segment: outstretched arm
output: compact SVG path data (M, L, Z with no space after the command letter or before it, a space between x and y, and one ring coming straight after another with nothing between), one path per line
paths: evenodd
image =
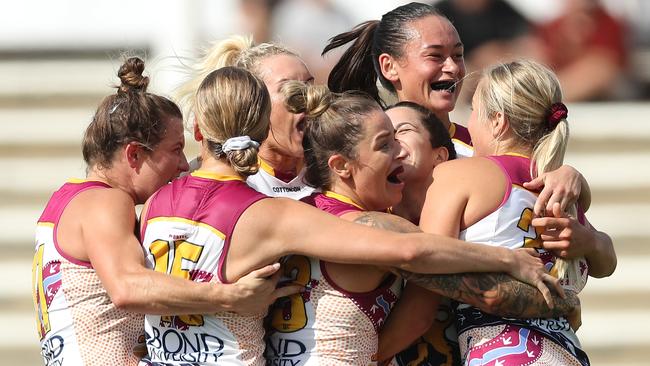
M548 306L542 293L532 286L516 280L505 273L469 273L449 275L445 274L438 275L418 274L403 270L396 269L394 272L417 285L446 297L472 305L486 312L496 315L508 317L530 318L539 317L554 317L570 313L579 303L577 296L567 291L566 299L553 292L553 308ZM421 230L411 223L396 216L377 212L366 212L354 221L369 226L400 232L417 232Z

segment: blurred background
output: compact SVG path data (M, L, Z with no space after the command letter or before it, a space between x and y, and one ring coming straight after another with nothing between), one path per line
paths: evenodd
M102 96L113 93L117 70L124 54L145 56L152 81L150 91L170 96L184 76L184 65L211 43L235 33L253 34L256 41L276 40L300 52L319 82L324 82L337 55L319 56L327 39L365 20L380 18L382 14L406 2L391 0L122 0L100 1L74 0L23 0L4 3L0 18L0 169L0 222L2 226L0 268L0 354L3 364L41 365L30 287L34 224L50 194L67 178L85 176L80 151L81 136ZM650 184L650 1L644 0L445 0L433 1L455 24L466 47L466 61L470 72L495 62L523 56L536 58L552 66L559 76L569 104L572 139L566 161L582 172L591 184L593 201L588 217L595 226L613 236L619 259L617 271L609 279L591 280L582 294L583 325L578 334L594 365L647 365L647 350L650 345ZM465 100L471 96L473 79L466 80L463 99L452 115L454 121L464 124L469 113ZM198 151L188 133L187 155L192 156Z

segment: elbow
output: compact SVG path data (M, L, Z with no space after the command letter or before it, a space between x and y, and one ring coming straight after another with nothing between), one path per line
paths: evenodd
M139 307L136 297L132 295L130 291L124 285L119 288L109 292L108 293L110 299L113 304L117 309L131 312L136 311Z
M607 264L599 267L600 268L595 268L594 266L590 266L588 272L589 276L596 278L603 278L611 276L614 272L617 266L617 258L614 256Z
M588 272L589 276L596 278L602 278L610 276L613 274L617 266L617 256L615 252L611 238L608 235L600 233L604 236L604 239L600 240L601 244L599 249L594 250L591 256L587 256Z
M412 269L415 263L422 255L419 249L416 245L405 245L398 248L397 255L399 263L399 267Z

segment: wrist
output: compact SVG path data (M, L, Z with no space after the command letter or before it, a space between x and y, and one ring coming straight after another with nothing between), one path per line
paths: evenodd
M236 284L232 284L210 283L212 287L213 291L212 290L213 295L211 301L215 306L215 312L224 311L232 311L235 307L237 301L238 295L237 297L238 292L236 288Z
M499 272L511 273L516 266L515 251L507 248L497 247L501 250L498 254L498 258L500 263L501 268L500 268Z

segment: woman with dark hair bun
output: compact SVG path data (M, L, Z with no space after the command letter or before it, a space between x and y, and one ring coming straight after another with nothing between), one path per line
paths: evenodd
M235 308L239 311L254 311L265 306L259 298L273 298L276 279L266 280L280 265L268 266L231 285L187 283L183 280L149 270L144 266L142 248L135 234L136 224L135 205L141 204L158 189L189 168L183 152L184 138L181 112L175 104L166 98L146 92L149 77L143 76L144 62L138 58L129 58L120 68L118 74L121 82L116 93L103 99L84 135L82 147L84 159L88 166L86 179L72 179L61 186L51 197L38 221L36 233L36 251L33 263L33 295L42 355L46 364L60 364L135 365L146 352L142 337L144 312L167 314L190 312L210 312Z

